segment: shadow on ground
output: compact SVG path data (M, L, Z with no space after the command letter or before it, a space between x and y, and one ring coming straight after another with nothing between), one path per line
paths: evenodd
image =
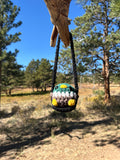
M49 115L45 117L37 119L33 118L30 118L30 115L34 110L35 108L30 109L32 110L28 110L22 111L18 110L14 113L8 114L3 114L5 115L1 118L4 118L15 115L14 120L10 121L5 125L0 124L0 129L1 131L0 136L4 135L2 136L5 138L0 139L0 153L1 157L7 155L5 154L9 151L15 150L16 152L20 150L23 150L28 147L37 145L41 147L42 145L51 143L50 140L46 140L46 138L59 135L62 134L62 136L67 135L72 139L73 138L72 131L76 131L80 133L79 136L73 135L76 136L80 141L85 135L89 134L94 135L98 133L96 132L100 132L93 129L93 128L98 126L101 127L105 131L107 127L110 128L114 123L114 119L109 117L103 117L102 120L87 121L87 120L83 121L80 119L84 117L84 114L78 110L68 113L59 113L55 111L51 111ZM107 134L109 135L105 135L104 139L102 138L98 140L98 139L93 142L96 146L103 146L108 144L112 144L119 148L120 148L120 136L113 134L115 135ZM116 128L116 131L120 129Z
M14 113L10 112L12 113L8 113L4 110L2 111L0 111L0 118L8 118L14 115Z
M13 116L17 113L20 108L18 107L13 107L11 112L9 113L5 110L0 111L0 116L1 120L3 118L9 118Z

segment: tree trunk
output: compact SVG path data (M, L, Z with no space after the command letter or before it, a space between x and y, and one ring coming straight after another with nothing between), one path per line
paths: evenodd
M104 50L104 60L102 74L104 78L104 85L105 97L105 101L107 104L110 100L110 82L109 67L109 52Z
M1 111L1 93L2 81L2 72L1 74L2 63L0 59L0 109ZM1 59L1 49L0 51L0 57Z
M2 84L2 69L1 71L2 65L2 45L0 43L0 111L1 109L1 98ZM4 23L0 22L0 31L2 28L3 24Z
M104 55L103 71L104 75L104 85L105 97L105 101L107 104L110 100L110 82L109 67L109 51L107 50L107 46L105 45L103 49ZM105 15L106 13L105 23L104 38L104 39L106 43L106 38L108 35L108 26L109 28L108 23L109 23L108 20L108 14L107 16L108 12L107 14L108 11L107 4L105 4Z
M46 87L45 85L44 91L46 92Z
M5 93L7 97L8 95L8 93L6 88Z
M11 96L11 93L12 89L9 89L9 96Z
M32 91L34 92L34 87L32 87Z
M2 80L1 75L2 77L1 69L2 65L2 61L0 60L0 111L1 109L1 90L2 84ZM2 52L0 47L0 49L0 59L1 59Z
M107 53L106 55L105 58L106 56L105 61L105 75L104 80L105 94L105 101L106 103L109 102L110 98L110 83L109 79L110 81L109 70L109 56Z

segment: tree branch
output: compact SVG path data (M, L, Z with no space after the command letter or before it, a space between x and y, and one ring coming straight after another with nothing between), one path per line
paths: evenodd
M104 62L106 61L101 57L98 55L96 55L97 57L98 58Z

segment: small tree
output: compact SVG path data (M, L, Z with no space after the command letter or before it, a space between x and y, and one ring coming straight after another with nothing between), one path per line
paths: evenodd
M19 35L20 37L21 33L19 32L14 34L10 34L12 33L10 32L12 28L16 28L21 25L21 21L17 22L15 22L15 20L18 14L19 14L20 8L15 5L14 6L11 0L0 0L0 97L1 95L1 72L2 62L4 59L6 55L6 51L4 51L8 48L6 47L12 44L10 43L16 43L14 42L20 41Z

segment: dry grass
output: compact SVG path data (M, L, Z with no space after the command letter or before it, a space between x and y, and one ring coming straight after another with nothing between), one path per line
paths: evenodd
M50 99L50 97L49 92L45 94L41 94L35 95L30 88L25 88L27 89L16 89L12 91L13 96L9 97L10 96L3 96L1 101L2 105L2 109L8 109L9 107L9 111L13 106L15 106L16 104L20 106L25 106L27 103L28 105L34 103L38 105L36 106L43 107L51 104ZM93 97L94 100L95 95L94 93L99 90L104 91L104 87L102 86L95 85L91 84L79 84L79 98L77 107L83 108L86 107L86 103L88 103L88 101L89 97ZM118 85L114 85L112 84L110 89L111 93L111 95L119 95L120 93L120 86ZM50 90L49 88L48 90Z
M82 84L79 90L79 98L77 108L76 110L69 113L59 113L52 110L51 106L51 102L49 93L43 93L36 95L32 94L32 90L28 89L21 90L17 90L13 91L14 96L10 97L2 96L2 110L0 113L1 120L0 125L0 143L2 147L0 149L1 156L1 160L12 159L28 159L41 160L45 157L49 160L55 160L55 156L53 159L51 149L57 148L55 154L59 160L66 159L62 153L66 154L71 150L71 152L75 153L75 148L72 148L72 143L81 153L81 146L84 152L90 148L83 148L84 144L91 146L91 150L94 151L96 146L97 147L109 146L110 143L115 145L118 149L120 147L119 144L120 137L118 133L120 132L120 115L119 117L120 109L120 104L119 100L120 96L120 86L111 86L111 93L112 97L111 102L108 106L105 105L103 99L103 95L98 95L102 93L97 91L99 90L103 91L103 87L96 85L92 86L91 84ZM74 154L68 155L67 159L79 159L79 154L77 151L76 158ZM85 160L89 159L89 156L83 154L81 160ZM95 156L100 155L95 151L91 159L95 159L94 155ZM67 149L66 153L64 153L63 147ZM98 153L103 153L103 151L99 149ZM37 154L42 158L37 158ZM107 150L111 149L106 147L106 151ZM19 96L15 96L16 93ZM59 153L61 149L61 153ZM97 160L99 159L97 156ZM114 160L118 160L117 158ZM80 141L80 143L77 142Z

